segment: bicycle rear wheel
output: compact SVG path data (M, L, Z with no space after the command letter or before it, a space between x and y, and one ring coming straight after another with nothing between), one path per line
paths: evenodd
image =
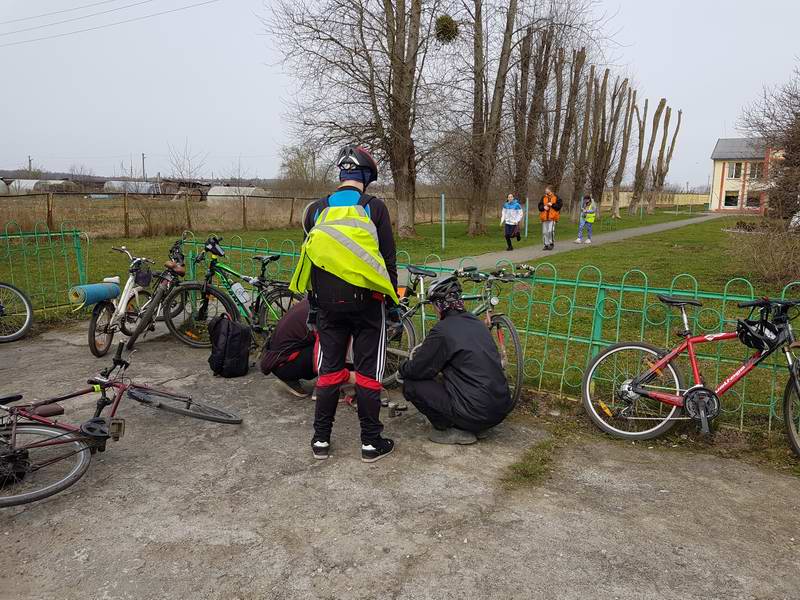
M33 319L33 309L30 301L26 295L16 287L10 284L0 283L0 343L15 341L25 336L31 327Z
M303 296L290 291L288 288L280 288L271 292L264 297L259 305L257 317L259 325L262 331L267 332L271 331L277 323L286 313L295 304L303 299Z
M0 508L29 503L54 495L72 485L82 477L88 468L91 460L89 445L81 438L54 427L36 424L37 425L17 425L15 447L11 448L11 427L0 428Z
M682 409L632 392L625 387L634 379L647 372L666 353L662 350L644 342L614 344L598 354L587 366L582 383L583 406L590 418L600 429L618 438L636 440L646 440L662 435L672 428L682 413ZM661 370L652 374L642 387L679 396L685 388L682 375L676 365L669 363Z
M89 348L92 354L97 357L102 357L107 354L111 346L115 332L110 326L115 310L114 305L109 301L99 303L94 306L89 324L88 333L88 342Z
M177 285L163 302L164 306L170 307L170 311L164 314L165 323L172 334L182 342L192 347L201 348L207 348L211 346L208 328L210 321L217 316L227 313L231 320L239 321L239 314L232 300L219 288L199 282L190 282ZM172 316L173 308L179 306L183 309L178 314Z
M499 351L502 364L508 383L513 405L517 404L521 393L524 370L524 359L518 333L512 321L504 315L496 315L492 317L490 331Z
M786 434L791 448L796 455L800 458L800 398L794 384L793 378L798 375L792 374L785 388L783 406L783 415Z
M228 424L238 424L242 423L242 418L234 413L197 402L190 397L161 390L132 385L127 389L127 395L134 400L151 407L199 419Z
M404 316L398 324L392 323L387 323L386 353L384 371L384 376L381 382L384 387L391 387L397 384L398 371L401 364L408 359L412 350L416 345L416 333L412 321Z

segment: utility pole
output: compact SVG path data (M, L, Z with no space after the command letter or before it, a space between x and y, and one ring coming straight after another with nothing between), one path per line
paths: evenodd
M145 182L147 180L145 166L145 153L141 153L142 161L142 177Z
M32 171L32 159L30 155L28 155L28 172L31 173Z

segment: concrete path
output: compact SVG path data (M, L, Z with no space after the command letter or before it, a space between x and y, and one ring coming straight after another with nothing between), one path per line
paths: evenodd
M531 246L518 248L512 251L501 251L483 254L475 257L475 263L479 269L491 269L500 261L509 261L515 263L537 260L556 254L583 248L573 242L573 239L557 241L554 249L550 251L543 251L540 246ZM720 214L706 214L703 216L639 227L623 229L606 233L594 233L593 238L593 245L584 247L586 252L591 252L592 247L640 236L667 231L720 218ZM451 259L442 262L443 267L457 269L461 263L460 259ZM540 229L534 226L530 233L531 237L540 237ZM568 226L577 229L571 223L566 223L560 227Z
M86 475L67 491L35 504L0 510L0 600L126 600L505 599L797 599L800 588L800 479L731 460L691 452L609 442L599 435L578 440L558 456L552 476L535 488L507 491L499 482L505 468L545 434L534 418L515 414L487 439L469 447L438 446L427 441L425 420L412 409L398 418L384 417L387 435L397 440L396 453L371 466L360 463L357 414L347 406L340 407L333 438L334 455L327 461L314 461L309 450L313 404L291 397L255 370L245 377L227 380L210 376L206 351L187 348L165 335L139 343L129 373L136 381L157 383L239 411L245 421L239 426L201 422L123 401L119 414L127 423L125 437L94 457ZM85 323L0 347L0 395L24 390L29 398L41 398L78 388L110 361L89 355ZM65 421L80 422L92 414L93 397L65 403Z

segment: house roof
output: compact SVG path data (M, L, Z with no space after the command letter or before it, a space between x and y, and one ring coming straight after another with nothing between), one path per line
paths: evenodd
M719 138L711 156L711 160L752 159L763 159L766 151L766 145L763 138Z

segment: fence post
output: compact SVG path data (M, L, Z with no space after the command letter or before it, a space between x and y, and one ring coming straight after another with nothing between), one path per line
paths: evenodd
M595 309L593 315L591 340L590 345L590 352L592 357L594 357L599 349L602 341L603 331L603 306L606 295L605 294L605 288L601 286L599 289Z
M126 191L123 195L123 207L124 235L126 238L130 236L129 217L129 211L128 194Z
M242 219L242 226L244 230L247 230L247 219L246 200L246 196L242 195L241 196Z
M190 195L185 193L185 208L186 216L187 230L191 231L193 227L192 226L191 214L190 207Z
M292 197L291 202L290 213L289 222L289 226L291 227L293 223L294 217L294 212L296 197Z
M52 192L47 194L47 205L46 203L47 212L46 221L49 232L53 232L55 228L54 226L53 213L53 196Z
M76 263L78 271L78 275L79 281L82 285L87 283L86 268L83 258L80 237L80 232L76 230L73 230L73 246L76 257Z
M440 211L441 221L441 247L443 251L445 248L445 194L441 193Z

